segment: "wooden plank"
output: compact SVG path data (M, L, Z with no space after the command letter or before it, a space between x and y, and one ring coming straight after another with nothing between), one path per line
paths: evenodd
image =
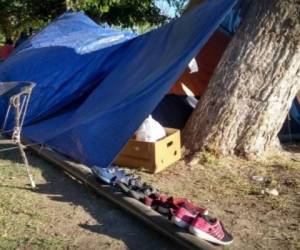
M43 158L52 163L60 167L68 173L92 189L101 196L106 198L140 219L157 231L161 233L170 239L183 247L183 249L191 249L216 250L215 246L203 240L202 240L173 224L163 216L137 200L126 195L108 185L101 184L94 176L89 168L81 164L74 162L62 155L47 148L40 148L37 144L29 147ZM32 144L27 141L27 144Z

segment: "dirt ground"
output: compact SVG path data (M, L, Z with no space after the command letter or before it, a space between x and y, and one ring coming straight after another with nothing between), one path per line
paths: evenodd
M30 154L30 161L34 168L35 179L38 184L36 191L30 190L24 168L20 167L19 158L16 152L0 153L0 249L150 249L183 249L158 234L137 220L105 200L99 197L82 185L73 180L58 169ZM181 161L163 172L155 175L138 172L146 181L151 183L165 193L178 197L186 197L198 204L208 208L211 214L222 220L226 227L234 236L234 243L224 249L300 249L300 154L299 147L289 147L290 153L279 154L263 161L245 161L238 159L217 159L209 154L203 153L194 161ZM260 193L266 188L275 188L279 193L279 197ZM261 182L253 180L253 176L261 176L265 179Z
M269 158L262 161L244 161L240 159L217 159L210 155L205 153L198 156L198 159L189 162L181 161L172 168L154 176L141 174L149 183L154 183L162 190L178 197L188 197L196 203L207 208L215 216L223 222L227 230L233 234L235 243L225 248L232 249L300 249L300 155L299 146L293 147L289 146L289 151ZM279 192L279 197L261 193L266 188L275 189ZM260 176L265 179L261 182L255 181L252 176Z

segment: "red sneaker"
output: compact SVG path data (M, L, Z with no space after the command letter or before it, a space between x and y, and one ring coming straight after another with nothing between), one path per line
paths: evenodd
M198 215L193 221L189 228L189 231L198 237L205 240L216 244L223 245L228 245L232 243L233 242L233 238L225 229L223 225L220 221L216 219L212 219L207 216L202 216Z
M158 212L162 214L167 215L171 218L172 215L174 211L175 211L182 206L187 203L188 203L188 200L184 198L177 198L169 197L167 200L158 206Z
M203 215L207 215L208 213L208 211L206 209L194 206L192 203L187 203L182 206L175 211L173 212L172 219L171 219L173 223L182 228L188 228L192 223L196 216L200 214Z
M155 210L158 209L159 206L165 202L169 198L165 195L160 195L159 193L156 193L152 194L144 198L144 203L145 205L150 207Z
M189 217L188 218L192 217L191 220L195 218L197 214L207 214L207 213L206 209L200 208L196 206L190 201L184 198L176 198L170 197L163 203L158 207L158 211L163 214L168 215L170 218L174 216L177 217L178 220L182 220L184 216L185 220L189 220L185 218ZM174 223L176 221L175 217L174 219Z

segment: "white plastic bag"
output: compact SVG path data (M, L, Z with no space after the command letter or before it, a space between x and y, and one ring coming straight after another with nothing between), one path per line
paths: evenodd
M135 135L136 135L136 139L139 140L149 142L154 142L166 136L166 133L164 129L157 121L153 119L151 115L149 115L149 117L144 120L146 121L144 121L136 132Z
M188 66L190 70L190 74L192 74L198 72L199 70L198 64L195 58L193 58L188 65Z

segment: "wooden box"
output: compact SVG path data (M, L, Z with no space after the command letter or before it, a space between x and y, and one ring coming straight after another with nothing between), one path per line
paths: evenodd
M180 130L169 128L165 128L167 136L155 142L146 142L133 139L129 140L127 144L122 150L116 159L115 162L117 165L131 168L139 168L144 169L148 172L152 173L156 173L161 171L169 166L181 158L181 149L180 134Z

